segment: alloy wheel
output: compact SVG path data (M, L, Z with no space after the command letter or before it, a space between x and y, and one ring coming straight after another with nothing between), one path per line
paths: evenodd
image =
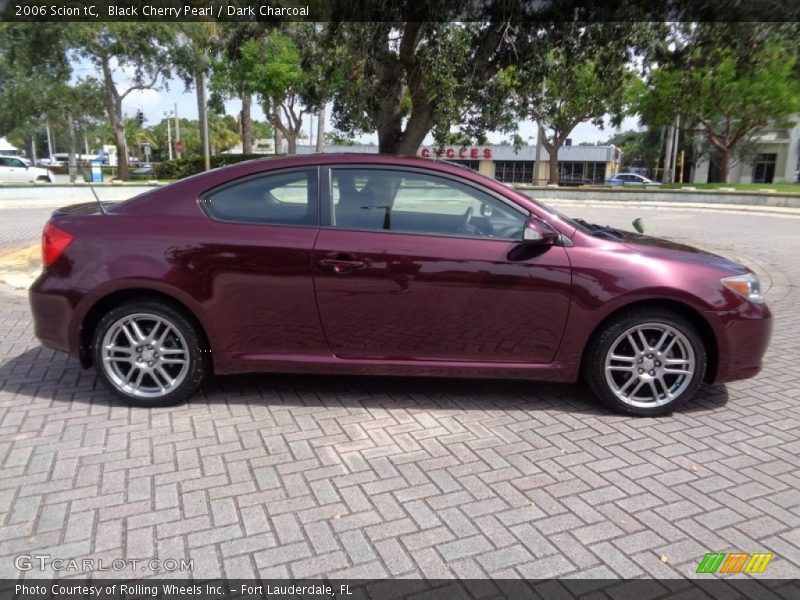
M110 325L102 341L101 353L103 370L109 380L119 391L137 398L158 398L168 394L180 386L187 377L190 359L186 339L175 325L163 317L153 314L141 312L124 316Z
M638 408L651 408L668 404L683 393L691 384L696 368L695 353L688 337L678 329L667 324L651 322L637 325L628 329L616 338L606 355L604 368L606 381L614 395L627 405Z

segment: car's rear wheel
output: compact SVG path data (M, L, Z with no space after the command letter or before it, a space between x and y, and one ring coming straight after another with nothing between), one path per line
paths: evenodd
M46 183L51 183L52 181L50 177L48 176L38 176L36 180L37 182Z
M585 367L586 380L598 398L615 411L638 416L658 416L670 413L694 395L701 383L706 370L707 356L702 339L691 322L678 313L662 309L636 309L621 314L607 323L591 342L587 352Z
M168 303L157 300L130 301L115 307L101 318L95 330L93 340L93 359L97 374L114 393L131 404L145 406L164 406L182 402L194 393L201 384L209 369L206 359L202 352L202 338L196 325Z

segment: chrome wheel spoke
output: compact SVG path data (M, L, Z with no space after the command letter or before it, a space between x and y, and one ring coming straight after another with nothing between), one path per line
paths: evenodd
M614 354L612 353L609 357L612 361L626 362L632 364L636 361L637 357L635 356L627 356Z
M626 335L628 342L633 349L637 353L643 351L639 347L631 334Z
M140 388L143 381L144 375L145 373L143 369L138 369L138 374L134 383L133 384L133 388L134 390L138 390Z
M155 344L159 347L163 346L168 335L172 332L172 328L166 323L164 323L164 327L162 332L158 339L154 340Z
M642 350L644 351L651 350L651 348L646 339L643 328L639 327L641 328L637 328L637 333L639 338L642 343Z
M170 387L174 386L174 381L168 374L162 366L158 366L154 372L166 383L166 387Z
M131 345L134 346L138 344L138 340L135 335L135 333L130 330L127 324L121 324L120 328L122 332L125 336Z
M113 346L106 346L105 349L107 352L116 353L123 353L129 356L133 354L133 350L129 347L125 347L112 345Z
M641 387L645 384L644 380L640 379L638 379L638 383L637 384L628 396L628 398L633 398Z
M135 319L130 319L130 326L136 337L136 344L140 344L146 342L147 338L143 333L139 325Z
M670 334L668 331L664 331L661 336L657 343L654 345L653 350L658 352L662 351L663 345L669 338Z
M182 348L170 348L160 347L159 351L162 355L166 355L185 354L186 351Z
M619 392L624 394L630 385L638 381L640 381L640 377L633 376L628 379L628 381L620 388ZM638 385L637 388L635 389L638 389Z

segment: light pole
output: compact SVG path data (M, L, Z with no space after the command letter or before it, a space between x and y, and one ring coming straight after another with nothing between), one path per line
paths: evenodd
M172 141L171 128L171 121L170 121L172 114L171 112L163 112L166 119L168 130L168 156L169 160L173 159Z

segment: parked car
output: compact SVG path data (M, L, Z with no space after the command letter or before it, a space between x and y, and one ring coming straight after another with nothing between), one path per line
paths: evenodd
M632 185L637 186L658 186L661 184L639 174L633 173L618 173L607 179L604 185L613 186L620 186L618 185L628 186Z
M665 414L691 398L703 381L720 383L756 375L770 337L772 318L755 275L743 265L671 242L571 219L483 175L445 163L383 155L327 154L248 161L190 177L115 205L79 204L56 210L43 232L43 272L29 291L36 335L44 345L76 355L118 396L132 404L156 406L187 400L211 373L275 372L516 378L571 382L582 376L600 399L618 412L649 416Z
M33 167L24 159L14 156L0 156L0 183L13 183L44 182L49 183L53 181L52 173L46 169L38 167Z

